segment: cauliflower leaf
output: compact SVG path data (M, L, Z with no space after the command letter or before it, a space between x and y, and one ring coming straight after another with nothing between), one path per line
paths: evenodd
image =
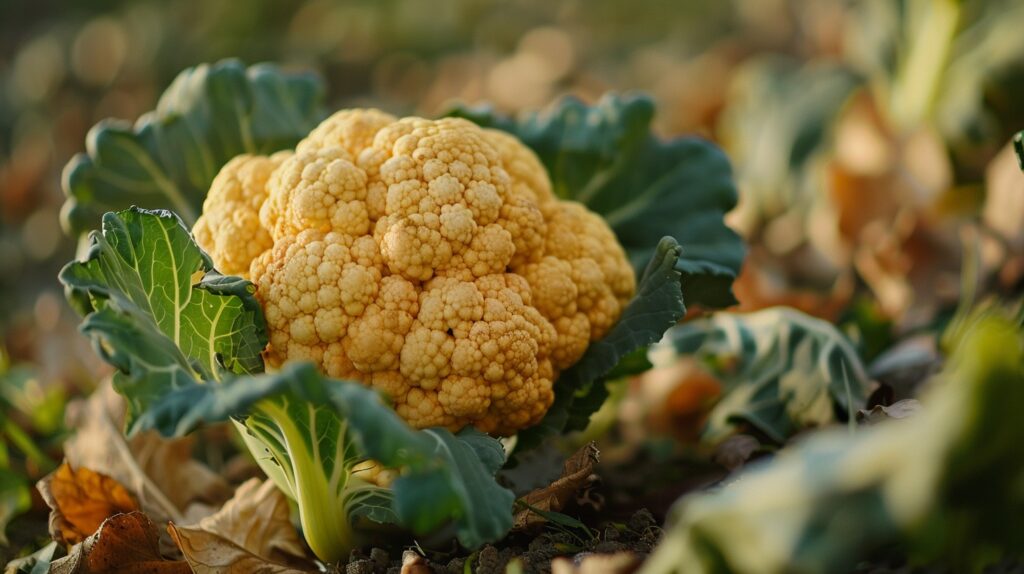
M1018 315L989 310L975 312L957 337L948 367L932 382L920 412L908 418L859 429L855 434L842 429L818 432L767 461L745 467L741 474L720 488L683 496L669 512L664 539L641 570L644 574L744 572L841 572L853 570L864 556L897 548L909 548L917 563L939 563L953 571L978 571L995 556L1010 555L1024 543L1024 495L1019 487L1024 476L1024 458L1019 456L1024 425L1012 423L1024 407L1024 337Z
M87 137L87 152L76 155L64 169L62 185L67 198L62 210L62 222L68 233L78 235L94 227L103 213L136 205L149 208L171 208L191 227L199 215L208 187L222 166L241 152L264 154L291 147L317 124L322 115L323 82L310 73L286 73L268 63L247 67L237 60L225 60L211 65L205 64L182 71L162 95L155 110L139 118L134 126L119 120L105 120L92 127Z
M104 215L102 231L90 234L90 248L84 260L71 262L58 275L72 304L86 317L80 329L94 340L99 354L120 370L114 382L128 399L131 417L137 416L167 388L175 388L201 381L220 381L226 373L254 373L263 371L261 352L266 343L263 315L249 282L216 273L208 256L196 246L177 215L166 211L149 212L135 208Z
M517 443L516 454L534 447L547 438L568 431L583 430L591 416L601 405L609 394L605 385L608 375L625 376L631 373L616 368L625 359L661 339L666 331L678 322L686 313L680 283L680 272L676 266L682 249L672 237L666 237L661 240L638 285L637 293L611 331L602 339L590 345L580 361L562 374L556 386L555 400L540 423L521 432Z
M683 294L687 304L719 308L736 303L731 286L739 271L746 251L742 239L723 222L723 216L737 204L737 193L728 159L717 146L697 138L660 139L652 133L651 124L656 108L648 96L608 94L592 106L571 97L564 98L547 111L527 113L515 119L499 114L489 107L455 107L448 114L466 118L482 126L503 130L516 136L539 156L550 176L556 196L577 201L604 217L626 250L638 276L656 252L660 239L665 236L673 237L684 248L675 265L681 274Z
M668 331L663 341L651 348L650 357L655 366L673 362L682 356L694 357L703 362L724 383L724 397L711 412L703 435L706 440L719 441L734 433L738 425L749 425L773 441L781 443L804 428L829 425L841 419L850 420L858 410L864 407L867 397L868 377L855 349L832 324L788 308L778 307L747 314L718 313L711 317L688 322Z

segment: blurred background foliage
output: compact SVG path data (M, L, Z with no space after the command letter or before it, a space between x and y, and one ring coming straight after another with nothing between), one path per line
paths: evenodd
M509 1L461 0L250 1L206 0L134 1L0 0L0 338L13 374L76 394L92 386L103 366L76 331L77 317L67 308L55 278L60 265L73 256L77 243L60 229L61 167L84 146L89 127L106 116L133 120L155 106L157 96L183 68L234 56L248 63L271 60L291 69L311 69L323 75L332 107L372 105L400 114L437 115L453 101L487 102L504 111L541 107L565 92L593 100L606 91L645 90L658 101L657 129L664 136L694 132L719 142L732 158L743 200L729 221L749 240L751 252L736 289L742 312L783 304L840 324L867 361L898 336L945 322L963 295L1019 293L1024 275L1024 185L1007 142L1024 124L1024 4L1017 0L628 0ZM42 436L58 436L61 431L24 424Z

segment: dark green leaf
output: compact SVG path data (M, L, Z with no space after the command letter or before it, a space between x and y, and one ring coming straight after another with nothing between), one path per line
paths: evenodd
M106 120L93 127L87 137L87 153L75 156L64 169L63 186L67 199L62 214L66 230L76 235L95 227L104 212L121 210L133 205L173 209L191 226L199 214L209 185L220 168L233 157L243 153L266 154L293 146L316 125L323 115L321 105L324 89L321 80L312 74L285 73L275 66L262 64L247 68L237 60L225 60L212 65L205 64L182 71L162 96L155 111L141 117L133 127L124 121Z
M677 264L681 249L674 239L665 236L660 242L639 283L636 295L626 308L618 322L604 338L591 344L580 361L562 374L556 384L554 403L540 424L520 432L517 445L517 452L534 447L547 437L559 434L566 430L581 430L602 401L586 400L586 392L580 397L580 391L586 389L598 393L605 392L604 379L625 357L660 340L665 332L679 321L685 314Z
M837 420L837 413L847 419L864 406L868 380L859 357L852 346L831 324L788 308L773 308L749 314L719 313L710 318L692 321L669 330L665 341L651 350L651 358L658 364L676 360L678 356L694 356L703 361L725 384L723 398L711 413L705 435L708 440L720 440L732 433L737 423L748 423L779 444L803 428L828 424Z
M216 273L208 256L196 246L187 230L174 214L164 211L151 212L134 208L104 215L102 233L93 232L86 260L69 263L59 274L69 299L86 316L81 329L92 338L101 355L120 370L115 380L120 391L129 399L132 415L138 415L162 400L169 390L200 381L216 381L226 373L256 373L264 369L260 353L267 342L261 308L254 297L250 282Z
M513 493L497 485L493 476L505 459L500 442L471 428L454 435L445 429L413 430L373 391L357 383L325 379L310 363L293 363L274 374L232 378L218 385L192 384L171 393L137 420L137 429L155 428L167 434L183 434L204 423L253 413L246 422L247 428L273 452L289 483L295 484L294 472L304 466L295 462L295 457L306 456L328 478L362 460L371 458L384 466L402 470L402 476L393 483L394 510L399 522L419 532L430 531L444 522L454 519L460 541L469 548L500 538L511 528ZM355 515L363 515L376 520L382 515L356 509ZM338 492L327 495L342 497L347 493ZM343 480L335 484L346 486Z
M515 120L500 115L486 107L453 109L449 114L465 117L481 125L511 132L536 152L549 172L556 195L583 203L606 218L639 273L654 254L661 237L673 236L683 249L677 263L683 282L683 293L687 304L718 308L736 303L730 288L741 266L745 251L741 238L724 224L723 216L736 205L737 195L728 159L714 144L695 138L658 139L650 130L655 106L648 97L607 95L591 107L574 98L565 98L547 112L527 114Z

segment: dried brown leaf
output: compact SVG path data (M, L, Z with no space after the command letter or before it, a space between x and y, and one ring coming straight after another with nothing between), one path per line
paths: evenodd
M168 530L172 538L179 547L192 571L196 574L294 574L314 571L306 569L302 570L287 566L270 562L229 541L222 537L197 528L181 528L169 523Z
M216 508L231 496L231 490L226 481L192 456L194 437L167 439L154 432L140 433L129 440L122 433L125 406L124 401L108 384L104 384L86 400L69 405L66 425L78 431L64 444L65 456L74 467L100 468L124 485L136 495L143 511L161 522L169 520L185 524L186 514L194 504L200 502ZM196 516L193 508L189 516Z
M84 467L74 468L65 461L60 467L39 481L37 487L46 504L51 508L50 519L50 534L54 540L69 545L81 542L94 533L107 518L116 514L139 510L138 503L123 485L113 478Z
M881 405L877 405L870 409L861 409L858 413L858 420L867 425L873 425L891 419L903 419L914 415L921 410L921 405L919 401L915 399L904 399L887 406Z
M527 506L515 513L513 530L521 530L546 522L545 518L533 510L550 511L560 511L589 483L600 454L595 444L591 442L580 449L566 460L560 477L548 486L532 491L519 500Z
M50 574L191 574L192 570L186 562L166 560L160 555L158 534L154 525L144 513L136 512L115 515L105 520L95 533L73 548L69 555L51 564Z
M245 567L237 572L259 571L272 572L287 572L310 571L314 566L290 518L290 510L286 496L270 482L264 482L259 479L251 479L239 487L234 496L217 512L190 526L170 526L170 532L186 558L197 572L207 568L226 568L230 556Z

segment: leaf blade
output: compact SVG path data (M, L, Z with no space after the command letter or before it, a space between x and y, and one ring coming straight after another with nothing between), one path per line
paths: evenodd
M133 125L119 120L104 120L95 125L88 134L86 152L75 156L65 167L61 183L67 198L61 213L66 231L76 235L93 228L103 212L131 207L173 208L190 226L198 216L210 182L221 167L234 156L245 152L265 154L291 147L317 124L323 113L321 107L325 89L321 80L310 73L287 73L267 63L247 67L237 60L225 60L212 64L204 64L184 70L165 91L153 112L146 114Z

